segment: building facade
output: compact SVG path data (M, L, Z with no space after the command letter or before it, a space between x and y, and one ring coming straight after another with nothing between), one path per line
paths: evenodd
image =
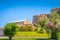
M49 15L47 14L41 14L33 16L32 24L38 24L40 20Z
M60 12L60 8L55 8L50 10L52 11L50 12L57 12L57 14L59 10Z
M4 28L0 28L0 37L4 36Z
M12 23L16 23L19 27L23 26L27 24L30 24L29 20L23 19L25 20L20 20L10 22Z
M33 16L32 24L39 23L40 20L47 16L49 19L50 15L51 14L41 14ZM58 13L59 15L59 19L60 17L60 8L53 8L55 9L51 9L51 13Z

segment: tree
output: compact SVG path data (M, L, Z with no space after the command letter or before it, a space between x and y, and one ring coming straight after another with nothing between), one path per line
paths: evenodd
M53 26L51 26L51 39L58 39L57 28L56 22L55 21Z
M16 33L18 30L18 26L14 23L7 23L4 28L4 35L9 36L9 40L12 40L12 38Z
M40 20L39 25L40 23L41 27L44 27L45 23L45 20Z
M47 27L50 31L51 29L51 39L58 39L57 30L57 22L58 24L57 20L59 17L60 16L56 13L51 13L49 19L48 23L47 24L48 27Z
M48 19L47 16L45 17L42 19L41 19L39 23L42 28L44 28L45 24Z
M58 18L57 20L57 24L58 28L57 26L57 31L60 32L60 20Z

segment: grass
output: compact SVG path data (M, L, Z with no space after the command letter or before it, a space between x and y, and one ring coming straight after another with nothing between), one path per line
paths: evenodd
M48 39L48 34L47 33L43 33L41 34L41 33L37 33L37 32L27 32L25 31L25 32L18 32L16 33L15 37L17 37L17 38L13 38L13 40L55 40L55 39ZM2 39L1 37L0 40L9 40L7 38L4 39L4 38ZM27 38L27 37L31 37L31 38ZM26 38L23 38L23 37L26 37ZM36 38L36 37L39 37L39 38ZM58 35L60 35L60 33ZM20 37L20 38L19 37ZM22 38L21 37L22 37Z
M15 38L17 39L12 39L15 40L36 40L32 38ZM9 40L7 39L0 39L1 40Z
M41 34L41 33L37 33L37 32L26 32L26 31L25 32L18 32L16 33L15 37L18 37L18 38L13 38L13 40L47 40L47 39L39 39L39 38L44 38L45 37L45 38L48 38L48 34L47 33L43 33ZM5 38L5 39L0 38L0 40L9 40ZM27 38L27 37L31 37L31 38ZM39 37L39 38L35 38L35 37ZM23 38L23 37L26 37L26 38ZM20 38L19 38L20 37ZM21 37L22 37L22 38Z
M10 38L0 38L0 40L8 40Z
M17 38L19 39L14 39L17 40L36 40L33 38Z
M41 37L39 38L43 37L41 38L46 37L47 39L48 35L47 33L43 33L31 32L16 32L18 33L14 36L19 37Z
M34 38L16 38L11 40L57 40L55 39L46 39ZM0 39L1 40L9 40L7 39Z
M26 32L17 32L14 37L18 37L17 38L13 38L13 40L45 40L43 39L38 39L41 38L48 38L48 34L46 33L42 33L32 32L28 32L24 31ZM3 39L0 38L0 40L9 40L7 38ZM30 36L32 38L29 38ZM26 37L26 38L22 38L25 37ZM37 37L39 38L36 38ZM28 37L28 38L27 38L27 37Z
M47 33L43 33L41 34L41 33L37 33L37 32L26 32L26 31L25 32L18 32L16 33L15 37L18 37L18 38L13 38L13 40L55 40L55 39L48 39L48 34ZM0 38L0 40L9 40L7 38ZM60 33L58 33L58 36L60 37ZM31 37L31 38L27 38L27 37ZM26 38L23 38L23 37L26 37ZM36 37L39 37L39 38L36 38ZM19 38L20 37L20 38ZM22 38L21 37L22 37Z

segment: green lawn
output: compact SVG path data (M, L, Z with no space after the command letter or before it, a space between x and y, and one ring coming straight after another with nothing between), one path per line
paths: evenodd
M13 40L53 40L53 39L48 39L48 34L46 33L41 34L41 33L37 33L37 32L18 32L16 34L15 37L17 37L17 38L13 38ZM5 39L4 38L2 39L0 38L0 40L9 40L5 38ZM27 37L31 37L31 38L27 38ZM23 38L23 37L26 37L26 38ZM36 38L36 37L39 37L39 38ZM58 35L60 35L60 33ZM20 37L20 38L19 38ZM21 38L22 37L22 38ZM45 38L44 38L45 37ZM55 40L55 39L54 40Z
M18 38L13 38L13 40L47 40L48 37L48 34L47 33L43 33L41 34L41 33L37 33L37 32L27 32L25 31L25 32L18 32L15 34L15 37L18 37ZM0 40L8 40L8 39L0 39ZM46 38L46 39L39 39L39 38ZM23 37L26 37L26 38L23 38ZM36 37L39 37L39 38L36 38ZM30 39L29 37L31 37ZM20 37L20 38L19 37ZM22 37L22 38L21 37ZM28 38L27 37L28 37Z
M31 32L17 32L15 36L18 37L41 37L44 38L42 37L48 38L48 34L47 33L43 33Z
M40 39L40 38L16 38L12 40L53 40L53 39ZM8 39L0 39L0 40L8 40ZM55 40L55 39L54 40Z
M33 38L14 38L16 39L12 39L15 40L36 40ZM0 39L1 40L9 40L7 39Z

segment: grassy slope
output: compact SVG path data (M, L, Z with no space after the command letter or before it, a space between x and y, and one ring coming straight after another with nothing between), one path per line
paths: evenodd
M21 37L48 37L48 34L46 33L40 34L42 33L32 32L19 32L14 36Z
M14 36L19 36L19 37L23 36L27 37L26 36L33 37L37 37L35 36L40 37L42 36L43 38L44 36L47 37L49 36L46 34L40 34L36 32L19 32ZM13 40L49 40L51 39L47 39L35 38L16 38ZM0 39L1 40L9 40L5 38L6 39ZM60 33L57 34L60 36ZM32 35L33 35L34 36L32 36ZM54 38L54 40L55 40L55 39Z
M41 34L41 33L37 33L37 32L17 32L17 34L15 36L17 36L17 37L33 37L33 38L16 38L14 40L45 40L45 39L34 38L34 37L40 37L40 38L44 38L44 37L46 38L46 37L48 37L48 34L46 33ZM0 40L8 40L8 39L0 39ZM46 40L47 40L47 39Z

